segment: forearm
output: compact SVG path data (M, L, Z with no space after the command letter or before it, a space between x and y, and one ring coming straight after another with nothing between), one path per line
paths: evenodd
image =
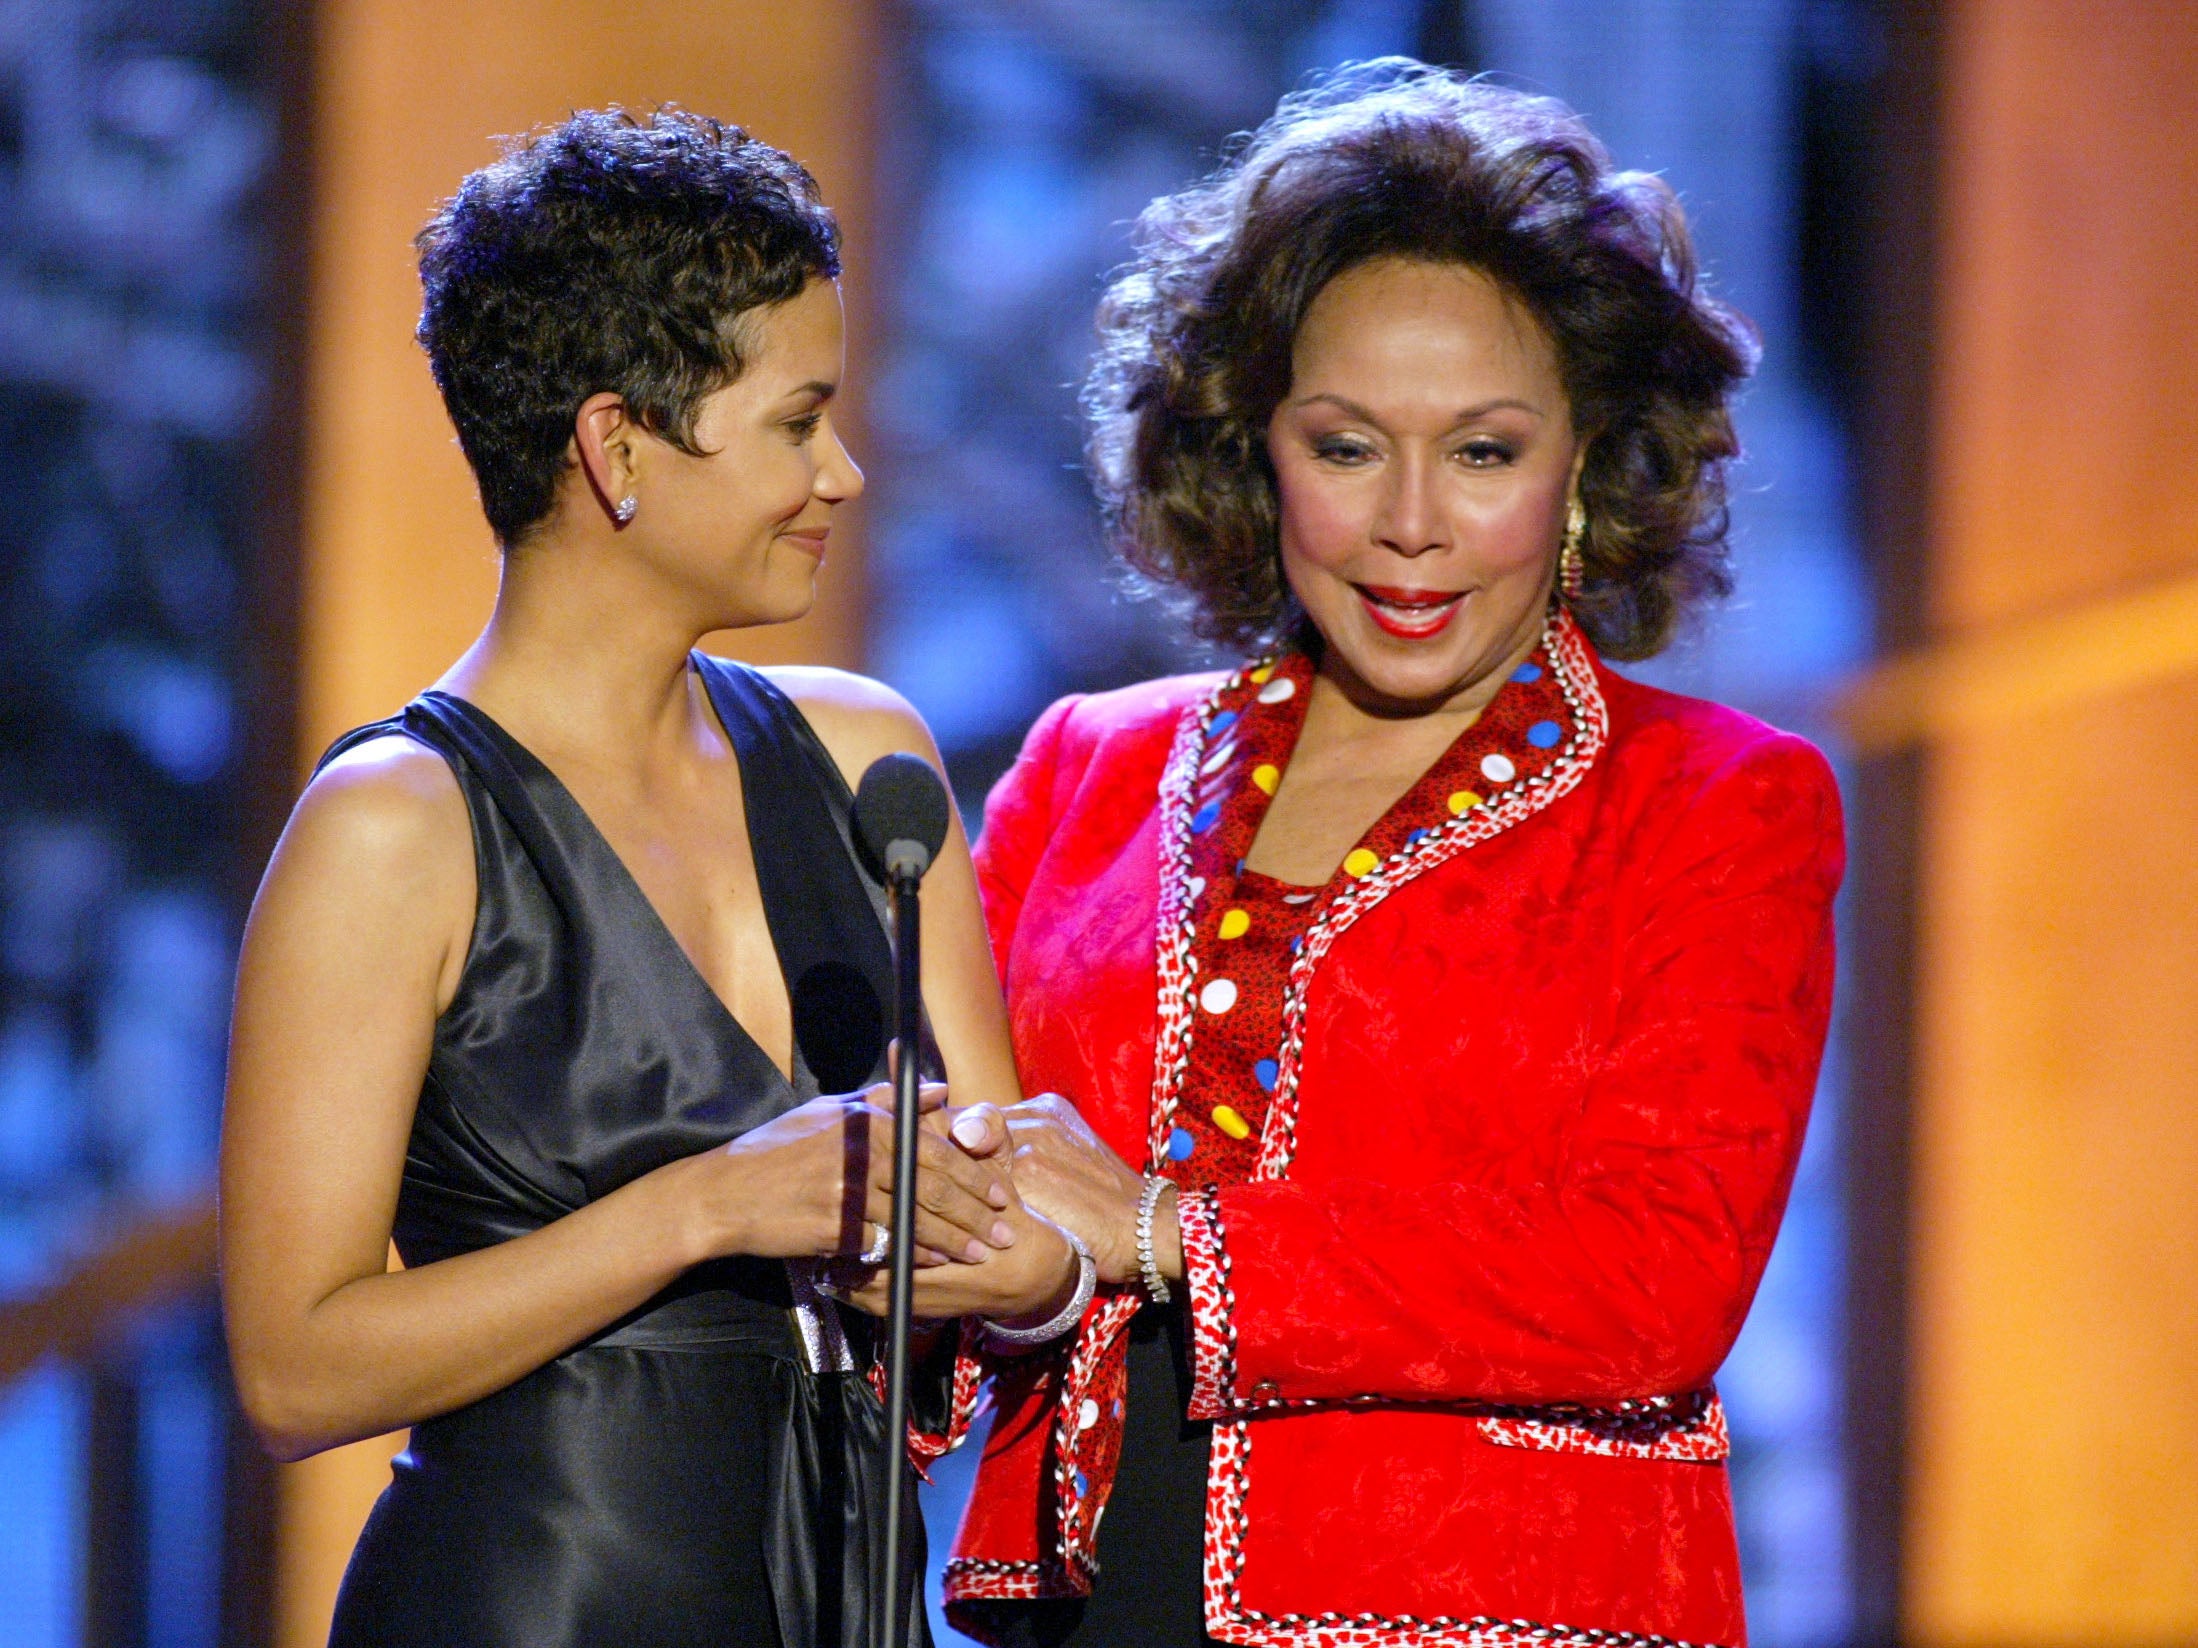
M1208 1412L1278 1401L1377 1397L1401 1401L1614 1402L1680 1392L1705 1383L1730 1347L1759 1279L1783 1202L1785 1175L1771 1162L1753 1194L1734 1193L1735 1206L1719 1207L1719 1187L1683 1168L1664 1181L1586 1183L1508 1195L1469 1185L1438 1185L1405 1192L1370 1184L1309 1188L1284 1182L1242 1186L1187 1200L1184 1217L1197 1384Z
M650 1299L701 1255L689 1214L669 1181L685 1164L674 1163L529 1234L414 1269L360 1277L343 1283L280 1326L240 1333L231 1303L238 1381L247 1411L270 1450L294 1459L357 1438L387 1432L464 1406L511 1384Z

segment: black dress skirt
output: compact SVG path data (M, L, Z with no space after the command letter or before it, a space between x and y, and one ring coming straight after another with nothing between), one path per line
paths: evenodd
M866 1645L887 1468L882 1408L859 1369L870 1362L866 1324L815 1294L804 1266L733 1259L700 1267L628 1318L492 1396L416 1426L352 1558L337 1605L332 1648L728 1648L732 1645ZM848 787L796 708L755 671L695 658L738 756L762 900L795 1013L795 1079L784 1077L697 972L603 837L552 773L475 706L431 691L394 719L348 735L330 753L399 730L449 761L469 807L478 869L478 915L462 983L437 1028L404 1168L394 1238L407 1265L427 1264L535 1230L667 1162L723 1143L814 1096L882 1080L891 966L880 888L861 871L850 841ZM919 1523L896 1579L913 1648L926 1646Z

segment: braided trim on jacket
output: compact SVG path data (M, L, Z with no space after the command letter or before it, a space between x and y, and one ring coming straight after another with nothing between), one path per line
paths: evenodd
M962 1444L974 1421L981 1400L985 1368L976 1347L979 1341L976 1319L967 1319L955 1325L957 1335L956 1352L948 1406L947 1427L944 1434L923 1429L913 1417L909 1422L907 1443L909 1458L927 1482L931 1463Z
M1191 1337L1192 1387L1186 1416L1191 1420L1214 1419L1236 1405L1236 1358L1235 1305L1218 1193L1211 1187L1179 1193L1177 1208L1184 1257Z
M1204 1624L1207 1634L1249 1648L1726 1648L1651 1634L1491 1616L1468 1617L1361 1614L1274 1614L1244 1606L1241 1591L1247 1521L1244 1511L1253 1426L1242 1421L1217 1425L1213 1431L1203 1561Z

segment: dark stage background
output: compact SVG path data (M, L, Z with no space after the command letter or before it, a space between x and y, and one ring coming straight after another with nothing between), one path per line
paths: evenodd
M494 559L410 333L410 232L491 142L582 105L671 99L748 124L811 161L848 224L855 444L873 483L812 619L729 650L863 667L907 692L933 724L968 816L1051 699L1209 661L1112 573L1079 468L1075 405L1097 292L1143 202L1197 174L1311 70L1396 51L1487 73L1573 101L1625 163L1661 171L1685 197L1712 282L1762 326L1766 361L1742 408L1735 601L1646 674L1805 731L1839 762L1854 818L1841 1014L1793 1207L1756 1310L1724 1375L1753 1635L1762 1648L2198 1642L2198 1031L2198 907L2184 846L2198 820L2198 322L2178 294L2198 243L2198 191L2182 149L2198 126L2198 9L2165 0L1295 0L671 0L621 19L574 1L19 0L0 4L0 429L14 460L0 521L0 1643L31 1648L315 1644L350 1540L398 1438L275 1471L240 1429L212 1306L212 1167L233 949L253 880L308 760L334 731L389 711L443 668L484 616ZM943 1551L971 1460L945 1461L925 1506Z

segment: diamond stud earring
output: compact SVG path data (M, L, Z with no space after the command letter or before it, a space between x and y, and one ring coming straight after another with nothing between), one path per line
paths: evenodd
M638 499L630 492L614 506L613 515L616 524L622 527L630 523L638 510Z

